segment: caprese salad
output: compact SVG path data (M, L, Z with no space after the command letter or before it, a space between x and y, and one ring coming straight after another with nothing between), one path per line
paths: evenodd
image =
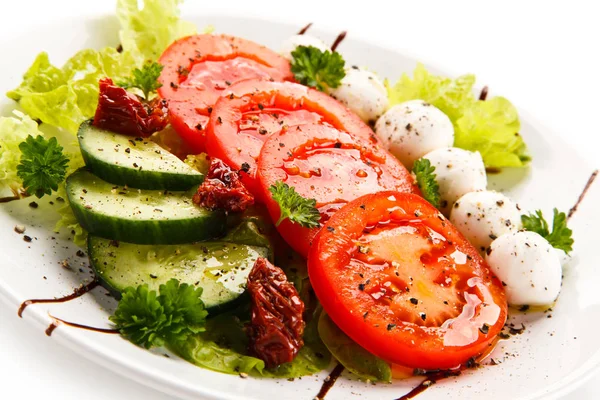
M286 39L278 52L241 37L205 32L180 19L176 1L148 0L140 10L136 0L119 0L120 47L80 51L59 68L51 64L46 53L38 55L19 86L7 94L21 106L14 116L0 118L0 181L13 192L2 201L51 196L64 200L58 229L67 228L86 249L97 280L120 302L109 320L123 337L142 347L165 346L197 366L226 373L267 377L299 377L326 369L334 359L361 379L386 382L415 371L455 370L480 359L496 344L512 306L551 306L560 293L563 255L571 252L573 242L565 214L556 210L550 225L540 211L524 212L511 198L487 188L487 173L505 168L525 168L530 160L514 106L503 97L475 97L471 74L454 79L431 74L421 65L392 84L366 68L347 65L339 52L305 30ZM40 122L73 134L79 144L74 151L37 127Z

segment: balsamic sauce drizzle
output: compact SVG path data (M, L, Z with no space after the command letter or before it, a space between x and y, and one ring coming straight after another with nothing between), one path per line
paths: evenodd
M412 399L423 392L437 382L441 380L446 379L450 377L455 377L461 374L460 369L455 371L440 371L433 373L426 374L426 378L417 386L408 393L395 400L407 400Z
M342 31L337 37L333 43L331 47L331 51L334 52L335 52L337 48L345 38L347 34L347 31Z
M313 22L309 23L298 32L298 35L302 35L305 34L312 25L314 23L311 23Z
M344 366L338 363L331 373L326 377L324 382L320 390L317 395L314 399L317 400L323 400L329 391L334 385L337 380L344 370Z
M75 299L89 292L98 286L99 282L95 279L87 284L83 285L76 289L70 294L66 296L53 299L30 299L23 302L20 306L18 310L18 316L22 318L22 315L24 311L29 305L43 303L60 303L67 302L71 300Z
M118 329L104 328L99 328L71 322L63 320L54 316L50 316L53 321L48 327L45 332L47 336L50 336L57 327L62 324L72 327L101 333L112 334L116 334L120 333Z
M569 210L568 215L568 219L570 219L577 210L579 206L583 200L589 189L595 180L597 176L599 171L595 170L591 175L588 180L586 184L575 205Z
M485 101L487 98L489 89L488 86L484 86L481 91L480 93L479 100L481 101Z

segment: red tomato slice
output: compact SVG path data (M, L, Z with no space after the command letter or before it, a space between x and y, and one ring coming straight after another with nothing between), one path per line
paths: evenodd
M325 223L344 204L365 194L386 190L396 190L402 192L419 193L410 174L393 155L367 140L357 137L328 126L312 124L284 128L280 133L273 134L264 144L258 163L258 177L262 192L260 196L264 201L273 220L278 221L280 214L279 204L272 199L269 187L278 181L282 181L293 187L302 197L315 199L321 215L321 224ZM278 227L279 232L295 251L307 258L313 237L318 233L319 228L308 229L284 219Z
M440 212L419 196L394 192L381 192L359 198L343 207L331 217L314 242L308 261L309 277L315 292L326 312L343 331L364 348L387 361L414 368L433 369L453 368L486 351L494 342L505 323L507 315L507 303L501 282L493 274L478 252Z
M170 122L196 154L204 150L204 130L208 122L211 107L213 107L221 93L232 84L244 79L253 78L260 78L278 80L289 80L293 79L289 63L286 59L269 49L256 43L240 38L224 35L194 35L177 40L166 49L159 61L164 67L159 79L162 86L158 91L161 97L169 100Z
M260 192L256 178L256 162L265 140L272 134L281 131L281 127L307 123L320 123L330 125L342 131L371 140L376 141L373 131L356 115L328 95L302 85L289 82L275 82L256 80L247 80L230 87L218 101L213 110L207 131L207 152L212 156L222 159L232 168L247 171L242 177L244 184L255 195Z

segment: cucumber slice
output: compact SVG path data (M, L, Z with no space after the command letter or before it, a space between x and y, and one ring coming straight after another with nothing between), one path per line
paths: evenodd
M91 234L105 238L141 244L166 244L189 243L213 238L223 234L225 228L226 218L225 213L218 211L211 211L194 205L191 200L192 192L174 192L134 189L113 185L101 179L84 169L80 169L67 178L67 194L77 221Z
M204 179L204 175L192 168L157 144L148 139L138 138L119 134L95 127L89 120L81 124L78 133L78 138L82 154L86 165L95 175L108 182L115 184L144 189L186 190L201 183Z
M88 236L88 250L92 267L103 286L119 298L124 288L147 284L151 290L158 290L159 286L174 278L181 282L199 286L203 288L202 298L209 313L215 314L235 305L244 293L248 276L257 258L267 256L269 250L264 247L222 242L204 242L195 244L175 245L139 245Z

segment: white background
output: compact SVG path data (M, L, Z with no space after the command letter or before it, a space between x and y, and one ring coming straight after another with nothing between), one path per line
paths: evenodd
M214 12L257 16L291 21L300 26L312 22L335 31L348 30L352 36L366 38L436 63L456 73L475 72L480 83L489 84L493 92L499 92L567 139L591 162L598 165L600 95L600 27L595 2L508 1L482 2L446 1L321 1L305 0L296 2L235 0L211 2L195 0L189 0L183 10L200 9L207 13ZM17 318L16 311L0 303L0 399L128 399L163 400L169 397L129 381L83 359L47 338L42 331ZM77 15L83 12L110 11L114 4L112 0L1 0L0 5L0 24L9 26L14 34L29 30L34 35L36 25L52 20L53 16ZM574 399L600 399L600 375L567 397ZM2 54L0 64L10 62L10 54Z

